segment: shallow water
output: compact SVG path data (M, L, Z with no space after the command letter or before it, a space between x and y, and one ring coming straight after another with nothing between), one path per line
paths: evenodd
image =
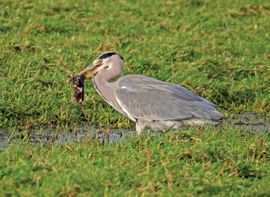
M223 125L230 125L239 128L244 129L250 132L257 133L259 133L270 132L270 116L263 116L259 114L245 113L241 113L236 116L229 118L228 118L223 121Z
M109 131L98 129L88 126L83 125L83 126L77 128L72 131L66 131L60 132L55 130L51 128L44 129L43 127L41 132L39 127L31 130L28 130L27 133L23 132L19 134L13 135L12 132L4 131L0 131L0 149L2 149L9 144L18 142L23 143L33 143L35 144L40 143L45 144L58 143L63 144L72 142L77 141L81 141L89 139L95 139L101 142L114 143L131 136L136 134L136 132L131 130L124 129L118 130L114 129Z
M136 134L135 130L129 130L125 129L117 130L110 130L109 132L105 130L99 129L89 126L84 125L68 132L67 131L59 132L52 128L43 129L37 128L27 131L27 133L24 132L14 135L10 132L4 130L0 131L0 149L2 149L10 143L16 143L17 141L31 143L44 143L42 144L50 143L59 143L63 144L68 143L75 141L80 141L88 139L94 139L98 140L102 142L114 143L131 136ZM226 118L221 125L224 126L231 126L246 130L247 132L251 132L259 134L261 133L270 132L270 117L253 114L241 113L236 116L230 118Z

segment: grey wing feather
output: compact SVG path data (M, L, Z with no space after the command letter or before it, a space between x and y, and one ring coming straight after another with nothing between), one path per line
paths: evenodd
M118 87L115 94L116 97L123 110L130 116L141 119L150 120L180 120L189 119L194 117L196 118L212 120L217 121L221 118L221 114L216 111L214 104L200 97L195 95L183 87L173 84L168 83L161 81L148 77L141 75L128 75L121 78L116 82Z

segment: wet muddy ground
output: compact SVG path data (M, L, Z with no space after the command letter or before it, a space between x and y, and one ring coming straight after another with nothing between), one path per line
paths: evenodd
M222 123L225 127L225 125L229 125L234 127L244 129L250 132L256 133L260 134L258 133L270 132L270 116L263 116L259 114L251 114L245 113L241 113L236 116L224 119L223 123Z
M136 134L135 130L120 129L118 130L109 130L111 131L96 128L89 126L84 125L73 130L68 132L67 131L63 132L56 131L52 128L48 129L44 129L36 128L31 130L27 132L18 133L14 134L10 132L4 130L0 131L0 149L4 148L4 147L10 143L22 142L33 143L62 143L62 144L71 142L76 141L80 141L90 139L96 139L102 142L114 143L120 140L125 139L132 136ZM221 124L221 126L230 126L245 130L249 132L260 134L266 132L270 132L270 117L258 115L259 114L247 114L243 113L234 117L226 118Z
M52 128L43 129L37 128L33 129L26 132L18 133L14 134L10 132L4 130L0 131L0 149L4 148L4 147L10 143L14 143L18 142L23 143L40 143L45 144L58 143L63 144L76 141L81 141L89 139L95 139L101 142L113 143L129 137L136 134L135 130L120 129L118 130L114 129L109 131L104 129L99 129L89 126L84 125L70 131L65 131L61 132L57 131Z

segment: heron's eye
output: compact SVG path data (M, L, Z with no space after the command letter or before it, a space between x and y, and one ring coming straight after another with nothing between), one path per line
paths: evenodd
M100 66L102 64L102 60L100 59L96 59L94 62L95 66Z

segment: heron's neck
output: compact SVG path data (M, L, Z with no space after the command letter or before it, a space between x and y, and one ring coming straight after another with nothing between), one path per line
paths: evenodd
M110 82L109 80L104 78L102 75L103 74L97 74L97 75L93 77L93 82L95 87L97 91L105 100L108 103L114 108L119 111L119 112L124 114L124 113L119 105L116 100L115 95L116 88L117 88L114 82Z
M107 102L111 100L111 97L115 88L114 84L107 79L106 79L101 75L103 74L97 74L97 75L93 77L93 82L96 89L101 96L104 97L104 98Z

